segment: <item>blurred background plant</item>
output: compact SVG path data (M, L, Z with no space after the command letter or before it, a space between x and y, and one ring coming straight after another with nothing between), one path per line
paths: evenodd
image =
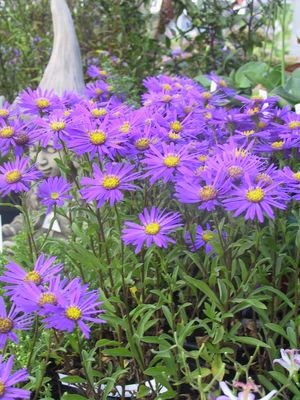
M213 70L221 75L229 73L249 61L265 61L269 66L279 61L280 55L276 49L276 44L280 39L279 21L282 17L284 0L235 0L215 0L211 1L197 0L113 0L67 0L73 15L85 66L99 54L99 50L108 51L112 58L112 67L120 77L128 76L119 81L125 92L140 94L142 80L147 76L163 72L183 74L193 77ZM50 55L52 43L52 27L49 0L18 0L1 0L0 5L0 35L1 39L0 52L0 93L10 100L14 99L18 92L29 85L35 87L39 82ZM285 21L287 26L291 17L287 11Z

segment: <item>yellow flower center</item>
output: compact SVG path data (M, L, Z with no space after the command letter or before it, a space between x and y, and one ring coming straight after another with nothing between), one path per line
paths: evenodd
M29 282L31 281L38 285L42 282L42 279L40 275L37 271L31 271L27 273L24 279L25 282Z
M178 156L170 155L165 157L164 158L164 165L169 168L175 167L179 164L180 160Z
M4 396L3 395L5 391L5 385L3 381L1 379L0 381L0 396Z
M71 110L65 110L63 113L64 116L67 117L71 114Z
M162 87L164 90L169 91L172 89L171 85L167 84L163 84Z
M107 113L107 111L103 108L96 108L92 110L91 113L93 117L105 116Z
M209 99L212 98L212 94L209 92L203 92L202 94L201 92L201 97L205 99Z
M82 313L79 307L75 306L72 306L68 308L65 313L66 317L74 321L78 321L82 316Z
M146 234L155 235L160 231L160 227L161 228L159 223L155 222L151 223L149 223L149 224L145 226L145 230Z
M265 123L267 122L259 121L257 125L259 128L263 128L266 127L267 124Z
M238 178L242 176L243 176L243 169L241 167L237 166L232 166L227 169L227 171L229 176L233 178Z
M96 90L95 88L95 92L97 95L101 95L103 92L103 90L99 88L97 88Z
M65 123L61 121L57 121L55 122L51 122L50 125L52 130L56 132L63 130L65 127Z
M42 109L46 108L50 106L50 102L46 99L44 98L40 98L35 100L35 103L38 108Z
M1 318L0 316L0 332L1 334L10 332L12 330L13 326L13 321L9 318Z
M258 111L260 111L258 107L255 107L250 109L246 112L250 115L251 115L255 114L260 112Z
M141 138L136 141L135 141L134 145L136 149L141 150L145 150L149 148L150 143L150 139L145 138Z
M225 87L227 87L227 82L224 80L219 80L219 82L218 82L220 86Z
M0 109L0 117L5 117L9 116L9 111L6 109Z
M207 119L211 119L212 117L212 113L210 112L206 112L204 115L205 118Z
M181 121L176 120L178 121L174 121L170 123L170 127L173 131L177 133L181 132L183 128L181 123L179 122Z
M175 132L171 131L168 133L168 136L170 139L177 140L181 138L181 135Z
M21 145L22 145L26 144L29 140L29 136L26 134L19 134L15 139L16 144Z
M201 173L208 168L207 167L207 166L204 165L199 167L196 169L195 175L197 176L201 176Z
M189 114L193 109L193 107L191 106L188 106L184 107L184 112L185 114Z
M162 95L162 100L163 102L168 103L172 100L172 96L170 95L164 95L163 97Z
M50 292L46 292L48 293L43 293L40 297L38 303L39 306L42 306L46 304L57 305L57 300L56 296L52 293Z
M268 174L263 173L259 173L261 174L258 174L255 180L256 184L257 183L260 181L262 181L266 183L272 183L272 179L271 178Z
M207 156L203 154L202 154L198 156L198 160L202 162L205 162L207 160Z
M185 88L185 90L188 90L192 89L193 86L191 85L186 85Z
M14 171L7 172L5 176L5 179L7 183L15 183L19 181L21 179L22 175L20 171L18 170L12 170Z
M293 178L296 180L300 181L300 171L298 171L298 172L293 174Z
M5 126L7 127L3 127L0 131L0 137L5 138L11 138L13 136L14 132L14 128L10 126Z
M128 133L130 132L130 128L131 128L130 124L127 120L126 123L125 121L121 127L120 127L119 131L124 133Z
M213 232L209 231L204 231L202 235L202 239L206 242L208 242L213 239L214 235Z
M300 121L291 121L289 124L289 128L292 129L296 129L300 127Z
M178 88L182 89L183 86L178 82L177 82L173 85L176 86Z
M242 135L247 136L249 136L255 133L255 131L253 130L245 130L247 131L243 131L242 134Z
M217 196L217 189L210 185L207 185L203 187L199 190L199 196L202 201L207 201L215 199Z
M100 130L96 130L94 131L89 133L91 143L95 144L96 145L100 145L105 143L106 139L106 135L104 131Z
M264 198L265 195L263 189L259 187L256 188L251 190L249 190L247 191L246 196L247 200L251 201L249 202L257 203L261 202Z
M284 141L275 141L277 142L273 142L271 145L272 148L275 149L282 149L284 144Z
M103 179L102 185L105 189L110 190L114 189L119 186L120 182L120 179L115 175L105 175Z
M99 70L99 75L102 76L106 76L107 74L108 73L104 70Z
M57 200L59 197L59 193L57 192L52 192L50 195L51 199L53 200Z

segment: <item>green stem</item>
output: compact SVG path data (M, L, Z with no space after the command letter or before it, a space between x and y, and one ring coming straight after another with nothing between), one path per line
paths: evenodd
M33 354L35 345L37 340L38 334L38 316L35 316L34 326L34 330L33 339L31 343L31 346L29 355L27 363L27 369L29 369Z
M45 361L43 364L41 376L40 376L38 385L34 395L33 400L37 400L38 398L39 393L43 384L43 382L45 375L46 371L50 356L51 350L51 344L52 334L52 330L50 330L49 336L47 353Z

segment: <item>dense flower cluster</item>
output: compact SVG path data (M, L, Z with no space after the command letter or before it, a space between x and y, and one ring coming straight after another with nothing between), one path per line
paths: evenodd
M0 280L7 285L3 287L13 304L9 313L6 313L5 305L3 300L0 296L0 344L3 349L7 338L9 338L17 342L17 338L13 331L20 329L29 329L33 318L31 313L37 313L45 324L46 328L54 328L63 331L72 332L77 325L88 339L90 330L87 322L104 323L104 320L95 317L104 311L98 308L103 303L98 300L99 296L98 291L90 290L87 284L83 285L78 277L69 281L61 276L63 264L55 264L56 257L47 257L43 254L41 254L30 271L25 270L14 262L10 262L6 267L2 276L0 276Z
M3 164L0 168L0 189L2 195L29 190L32 183L36 183L41 177L36 165L21 155L27 152L28 147L45 148L51 144L55 149L73 154L81 159L93 162L93 169L80 180L80 193L82 198L88 202L96 201L99 208L108 202L110 206L121 201L126 191L137 191L146 182L159 188L167 186L171 197L184 204L192 204L200 210L212 212L222 209L236 217L242 216L247 220L257 220L262 223L266 217L273 218L275 209L283 210L292 199L300 199L300 172L282 164L279 160L288 159L299 150L300 117L286 107L282 109L276 107L276 97L263 98L256 96L248 98L237 95L227 85L226 81L211 73L209 77L216 86L216 91L208 91L189 78L164 76L146 78L144 83L147 91L142 97L143 107L133 108L113 94L113 89L107 82L109 74L101 68L90 66L88 73L95 80L87 86L86 96L81 97L72 93L66 93L60 98L50 91L26 89L20 94L18 106L13 111L8 103L4 103L0 118L0 142L2 156L12 151L16 156L15 160ZM53 206L60 207L68 200L73 198L70 193L72 187L64 177L40 180L36 190L38 197L49 213ZM133 243L139 252L143 243L165 246L165 241L157 240L155 235L149 235L144 228L138 230L136 226L136 236L126 230L123 236L126 244ZM198 226L196 242L191 247L191 234L187 232L186 239L190 248L198 248L209 241ZM206 244L206 251L210 252L211 246ZM232 98L236 99L235 106L231 105ZM23 122L22 114L29 114Z

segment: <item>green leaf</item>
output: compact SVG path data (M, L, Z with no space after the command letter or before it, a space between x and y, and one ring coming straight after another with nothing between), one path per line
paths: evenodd
M215 294L209 286L203 281L198 280L191 277L185 274L184 277L185 280L192 285L198 289L202 292L210 299L213 304L217 306L221 311L223 308L219 300L216 296Z
M280 325L273 323L266 323L265 326L266 327L282 336L283 337L287 339L288 337L285 331Z
M138 391L137 395L137 399L139 399L143 398L148 395L151 391L150 388L149 388L144 385L140 385Z
M123 343L120 342L107 339L101 339L96 342L96 347L113 346L119 346Z
M62 395L62 400L87 400L87 398L80 395L74 394L68 394L64 393L63 397Z
M250 337L242 336L235 336L234 339L238 342L244 344L253 345L251 346L260 347L269 348L271 347L267 344L258 339Z
M132 353L129 349L125 348L115 348L113 349L106 349L102 350L102 354L109 356L113 356L128 357L132 357Z
M66 376L68 377L64 377L60 379L61 382L66 383L85 383L86 381L87 380L79 376Z

